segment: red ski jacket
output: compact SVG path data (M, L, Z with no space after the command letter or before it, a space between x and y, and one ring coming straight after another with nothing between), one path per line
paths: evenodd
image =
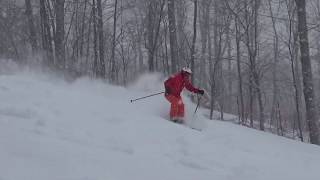
M164 82L164 84L165 88L169 90L169 94L173 95L177 97L180 97L180 94L184 88L192 92L197 93L199 92L199 89L194 87L191 83L188 75L185 75L181 72L178 73L172 76Z

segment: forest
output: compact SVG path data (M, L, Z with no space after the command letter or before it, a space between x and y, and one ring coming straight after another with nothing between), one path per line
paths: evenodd
M191 79L193 84L206 90L206 101L202 102L201 106L210 110L210 118L213 119L213 111L220 111L219 119L223 121L225 113L237 115L235 121L241 125L273 133L293 139L320 145L320 29L320 0L0 0L0 59L9 59L22 66L40 68L45 72L54 72L68 79L74 79L84 76L105 81L115 85L126 86L142 74L149 73L160 73L165 77L181 70L182 67L190 67L193 73Z

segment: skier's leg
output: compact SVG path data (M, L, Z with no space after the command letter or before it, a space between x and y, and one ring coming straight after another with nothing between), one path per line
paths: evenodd
M167 100L171 103L170 115L170 119L174 121L175 119L176 121L179 115L179 106L178 101L179 103L179 98L176 97L172 95L168 95L166 96L165 96Z
M184 104L181 97L180 98L178 102L178 115L179 119L181 122L182 124L184 121L185 112L184 109Z

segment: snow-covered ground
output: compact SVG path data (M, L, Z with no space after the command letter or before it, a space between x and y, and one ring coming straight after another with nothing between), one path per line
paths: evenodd
M153 97L134 103L129 103L130 99L161 91L162 84L157 75L145 76L127 88L111 86L101 82L84 78L71 83L67 83L60 79L37 73L21 73L0 75L0 180L210 180L214 179L219 180L320 180L320 147L295 141L232 124L219 121L210 121L205 119L206 111L201 108L195 122L203 131L197 131L183 126L166 121L169 104L161 95ZM195 107L192 103L185 98L185 103L187 107L189 124L193 117L192 113Z

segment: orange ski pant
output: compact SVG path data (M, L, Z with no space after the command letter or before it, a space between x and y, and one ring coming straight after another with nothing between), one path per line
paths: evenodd
M171 120L178 118L183 118L184 116L184 106L181 96L177 97L173 95L165 95L166 99L171 103L170 116Z

